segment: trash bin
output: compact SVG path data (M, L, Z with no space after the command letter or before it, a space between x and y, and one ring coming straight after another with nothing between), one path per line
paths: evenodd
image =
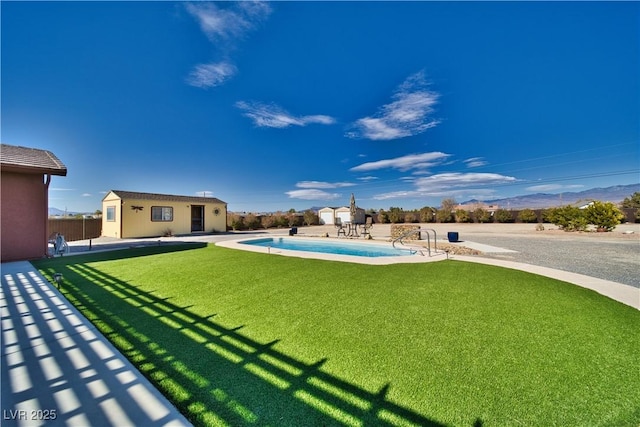
M291 236L296 235L298 231L297 227L292 227L289 232L289 236Z
M448 235L448 241L451 242L458 242L459 238L459 233L457 232L448 232L447 237Z

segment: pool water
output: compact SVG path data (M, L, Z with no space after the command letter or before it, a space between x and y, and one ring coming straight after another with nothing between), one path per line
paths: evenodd
M414 254L413 251L397 249L381 245L359 244L347 242L337 242L313 240L304 240L296 238L265 238L250 240L239 242L243 244L281 249L300 251L367 257L409 256Z

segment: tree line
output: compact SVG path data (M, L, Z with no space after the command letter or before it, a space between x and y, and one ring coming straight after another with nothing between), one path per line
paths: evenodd
M513 210L501 209L491 210L481 207L470 210L456 208L457 204L454 199L444 199L439 208L427 206L419 209L407 210L400 207L393 207L376 211L371 209L366 211L366 215L372 218L374 223L384 224L413 223L551 223L567 231L577 231L586 230L590 224L602 231L610 231L617 225L627 220L640 222L640 191L625 199L619 206L609 202L592 201L583 209L573 205L543 209L529 209ZM260 215L252 213L243 214L229 213L227 219L228 226L234 230L250 230L318 225L319 219L317 212L310 210L298 213L294 208L286 212L278 212ZM632 212L631 218L622 211Z

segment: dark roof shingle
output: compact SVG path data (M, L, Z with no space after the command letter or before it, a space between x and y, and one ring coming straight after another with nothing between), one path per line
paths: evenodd
M176 195L171 195L151 193L135 192L119 190L112 190L110 191L122 199L147 200L167 201L207 203L218 203L227 204L225 202L213 197L184 196Z
M2 169L19 171L29 173L48 173L54 175L66 176L67 172L66 166L51 152L46 150L1 144L0 149L0 162Z

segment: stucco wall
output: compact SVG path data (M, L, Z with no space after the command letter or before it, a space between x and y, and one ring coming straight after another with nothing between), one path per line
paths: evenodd
M150 200L124 200L121 204L119 199L108 197L103 200L103 236L126 238L163 236L169 229L174 235L191 233L191 203L185 202ZM204 206L204 232L216 231L221 232L226 231L226 206L222 203L204 203L194 202L193 205ZM173 207L173 219L169 221L151 221L152 207ZM116 206L116 216L115 221L107 221L107 206ZM218 216L213 212L218 208Z
M120 198L110 193L102 201L102 236L121 238L120 223L121 225L121 202ZM111 206L115 207L115 215L113 221L108 220L107 208Z
M23 174L2 172L1 177L0 219L1 225L0 236L1 258L3 262L7 261L40 258L47 253L47 191L42 174Z

